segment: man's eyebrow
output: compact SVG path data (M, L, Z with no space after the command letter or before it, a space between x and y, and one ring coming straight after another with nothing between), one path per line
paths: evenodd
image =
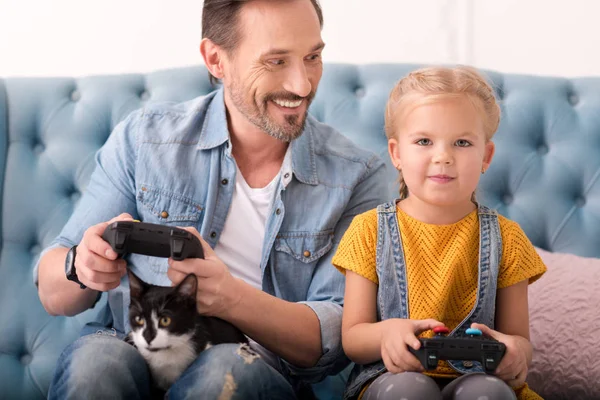
M271 56L284 55L291 53L291 51L290 50L273 48L269 50L264 53L263 52L263 57L267 56ZM320 42L312 48L309 52L311 53L322 50L325 46L325 42Z

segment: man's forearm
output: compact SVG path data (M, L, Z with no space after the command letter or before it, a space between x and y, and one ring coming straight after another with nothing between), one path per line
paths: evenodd
M228 314L224 317L256 341L288 362L298 367L308 368L314 366L322 355L320 323L314 311L306 305L284 301L257 289L245 283L241 282L239 286L241 300L235 306L228 310Z
M58 247L50 250L43 256L40 262L38 274L38 291L41 302L47 312L51 315L63 315L70 316L78 314L86 310L92 306L96 300L98 293L97 291L89 289L82 290L77 284L66 279L64 267L65 260L68 249L62 247Z

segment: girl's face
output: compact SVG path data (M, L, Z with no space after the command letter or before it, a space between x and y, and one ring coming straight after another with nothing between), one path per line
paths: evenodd
M409 199L435 206L464 206L470 204L472 194L477 187L482 170L488 168L494 153L494 144L486 139L481 111L476 108L466 96L437 99L430 102L418 103L406 112L398 121L395 137L389 140L389 151L393 164L401 170L409 192Z

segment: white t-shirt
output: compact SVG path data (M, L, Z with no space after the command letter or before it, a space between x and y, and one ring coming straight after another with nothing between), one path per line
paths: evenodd
M218 242L214 249L215 253L228 267L233 276L244 280L251 285L262 290L262 272L260 267L267 219L271 211L280 178L285 188L291 180L292 175L291 146L288 146L280 172L265 188L250 188L236 164L236 174L235 185L229 212L222 232ZM279 369L279 364L275 355L271 352L250 338L249 339L251 348L262 356L265 361L275 369Z
M228 267L232 275L245 281L258 289L262 289L262 273L260 267L267 219L271 211L277 187L281 178L285 187L291 179L291 154L289 145L280 172L268 185L262 188L250 188L236 164L236 174L234 191L228 215L218 242L214 249L215 253Z

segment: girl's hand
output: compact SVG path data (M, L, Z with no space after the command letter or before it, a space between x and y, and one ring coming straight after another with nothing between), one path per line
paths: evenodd
M527 376L528 370L527 358L526 353L531 350L531 344L527 339L516 335L507 335L491 329L484 324L472 323L471 328L479 329L484 334L506 345L506 350L505 354L500 364L494 372L498 377L514 388L523 385Z
M422 332L437 327L445 326L444 324L433 319L421 320L399 319L389 319L382 322L383 326L381 340L381 357L388 371L392 373L398 373L410 371L418 371L420 372L424 370L419 360L409 351L407 345L416 350L420 349L420 342L416 336Z

